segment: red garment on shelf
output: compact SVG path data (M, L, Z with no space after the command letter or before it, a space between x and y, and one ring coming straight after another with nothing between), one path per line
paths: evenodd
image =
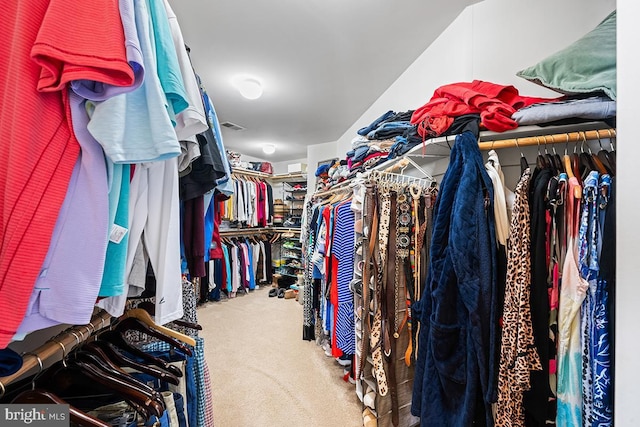
M532 104L557 100L553 99L520 96L518 90L513 86L505 86L479 80L475 80L470 83L466 82L456 83L442 86L435 91L430 101L426 104L414 111L410 123L418 125L418 134L424 138L438 136L445 132L451 125L456 117L467 114L480 113L482 126L489 130L499 132L517 128L518 124L510 116L517 110Z

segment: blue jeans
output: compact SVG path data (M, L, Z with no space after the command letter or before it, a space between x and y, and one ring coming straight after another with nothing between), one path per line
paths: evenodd
M174 393L173 398L174 396L174 401L177 415L179 423L179 427L187 427L187 423L185 414L184 401L184 397L178 393ZM174 427L176 426L171 426Z
M388 122L381 125L367 134L367 138L372 139L384 139L397 136L402 135L404 131L411 129L414 125L409 122Z
M390 110L378 118L368 126L360 129L357 133L362 136L365 136L370 132L374 130L384 121L388 119L394 115L394 112Z
M194 358L185 354L178 350L172 351L148 351L150 355L157 357L168 362L181 361L186 360L185 373L185 377L181 380L185 381L187 393L186 400L187 417L189 421L189 427L193 426L197 426L197 393L194 366ZM147 382L155 385L154 388L159 391L166 391L169 389L168 384L156 378L146 374L133 374L147 384ZM163 343L160 345L167 345Z
M145 424L146 427L170 427L170 425L167 411L165 411L160 418L159 418L155 416L150 417L150 418Z

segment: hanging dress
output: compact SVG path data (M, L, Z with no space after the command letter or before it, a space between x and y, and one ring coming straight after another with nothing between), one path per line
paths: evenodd
M533 330L531 324L530 290L531 280L530 233L530 214L527 194L531 176L530 169L526 169L516 187L511 221L507 243L508 247L507 272L503 316L502 340L498 380L498 397L495 423L496 427L525 426L525 416L523 404L523 393L530 388L530 371L542 370L542 365L534 344Z
M579 185L576 177L570 177L568 184L567 217L567 253L563 270L559 301L558 324L557 381L557 413L556 422L558 427L582 427L582 394L581 379L582 371L580 321L580 309L588 288L588 283L580 275L577 256L577 243L579 220L579 200L575 198L574 188Z

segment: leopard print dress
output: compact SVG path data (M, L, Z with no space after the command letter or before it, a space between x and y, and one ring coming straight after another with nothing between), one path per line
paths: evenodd
M508 247L507 272L503 318L498 385L495 426L499 427L524 426L523 393L530 389L530 371L541 370L542 366L534 344L530 302L531 264L530 247L530 215L527 195L531 176L530 168L523 173L515 191L515 198L507 243Z

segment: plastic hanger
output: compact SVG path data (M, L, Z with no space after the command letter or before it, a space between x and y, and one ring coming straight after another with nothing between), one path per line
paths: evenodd
M600 149L598 153L597 152L597 157L602 165L604 166L607 171L608 174L612 175L615 173L614 172L609 161L609 153L604 149L602 145L602 141L599 132L599 130L596 130L598 141L598 142Z
M579 132L582 138L580 145L579 163L580 177L583 182L586 179L590 172L596 170L596 167L593 162L593 157L590 149L588 145L585 150L586 136L583 132Z
M551 162L553 165L556 172L556 174L558 174L564 171L564 170L561 158L558 154L555 147L555 144L552 144L552 149L553 153L551 156ZM545 144L546 142L546 136L545 138Z
M196 342L193 338L155 323L148 312L142 309L132 309L125 312L121 319L122 320L129 318L134 318L139 320L151 328L191 346L195 347Z
M549 167L547 160L544 155L541 154L540 149L540 143L539 138L540 137L536 136L537 147L537 151L536 166L539 169L544 169Z
M548 152L547 145L547 140L546 136L543 136L544 142L544 150L545 154L544 154L548 166L551 170L553 175L557 175L558 174L558 170L556 167L552 154Z
M68 403L58 397L54 394L48 391L40 389L35 389L22 392L11 402L14 403L53 404L68 405ZM81 426L92 427L110 427L110 425L79 410L73 406L69 405L69 414L72 422Z
M515 138L515 142L516 146L520 152L520 162L521 176L525 171L525 170L529 168L529 165L527 160L525 157L519 144L518 138Z

